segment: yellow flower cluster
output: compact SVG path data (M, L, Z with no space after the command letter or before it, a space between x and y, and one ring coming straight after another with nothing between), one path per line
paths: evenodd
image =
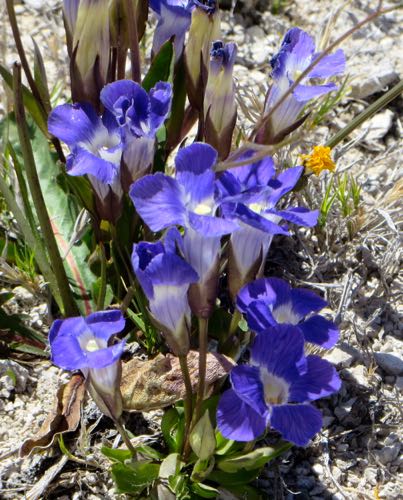
M332 149L329 147L318 145L319 146L314 146L312 154L306 154L300 155L304 166L308 172L311 172L318 176L322 170L326 170L335 171L336 166L330 155Z

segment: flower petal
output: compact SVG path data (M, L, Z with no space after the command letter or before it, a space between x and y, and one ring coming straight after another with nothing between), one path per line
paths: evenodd
M289 208L285 210L267 210L266 214L267 213L271 213L275 215L279 216L288 221L298 225L309 227L314 227L317 223L318 218L319 214L319 210L314 210L312 211L304 207L295 207L293 208Z
M85 322L91 329L95 337L101 338L108 340L114 334L120 332L124 329L125 325L125 320L120 310L109 310L107 311L99 311L91 314L85 318Z
M213 237L222 236L231 233L239 227L236 222L212 216L207 216L196 214L193 212L189 212L188 216L190 225L195 231L206 237Z
M332 54L326 56L318 62L314 68L309 74L309 78L326 78L343 73L345 71L346 61L343 49L339 49ZM314 60L320 55L318 54L314 55Z
M237 203L234 211L234 215L240 220L246 224L251 226L264 232L272 235L281 234L285 235L289 235L287 229L273 222L253 211L243 204L241 203Z
M257 438L263 434L266 428L266 420L263 418L241 400L231 388L223 393L220 399L217 410L217 424L221 433L225 438L243 442L246 441L251 441Z
M341 386L341 381L334 367L327 361L318 356L311 355L307 357L307 372L302 375L293 381L290 386L289 401L300 403L316 400L320 398L328 396L338 391Z
M253 410L264 418L267 417L268 409L264 399L264 391L258 368L254 366L241 365L233 368L230 374L231 383L233 389L239 398L245 403L250 406Z
M273 208L279 200L286 194L294 188L301 176L304 169L300 166L289 168L279 174L276 179L275 179L268 184L274 189L270 196L270 204Z
M67 162L67 173L73 176L92 175L103 184L111 185L116 179L119 172L119 166L111 162L98 157L86 150L81 148L75 150L73 154L69 155Z
M298 325L305 337L305 341L320 345L323 348L329 349L335 345L339 337L339 331L335 324L319 315L314 315Z
M106 367L116 362L121 356L124 350L125 345L126 341L123 340L107 348L94 351L86 353L86 367L91 368L97 369Z
M182 193L177 181L174 179L161 173L157 173L143 177L133 184L129 193L136 209L139 214L152 231L158 231L173 225L185 225L185 209L182 199Z
M261 299L266 303L274 303L276 299L276 295L275 291L271 285L271 281L272 279L262 278L254 281L248 284L241 289L238 295L237 302L237 306L240 311L246 313L250 304L255 301ZM290 292L290 287L288 285L288 296Z
M167 82L159 82L149 91L150 107L150 120L151 130L153 131L154 135L164 122L170 112L172 99L172 86Z
M291 296L292 308L295 313L300 316L303 317L312 312L316 312L322 309L327 306L327 302L314 292L310 290L302 288L291 289Z
M96 128L102 126L101 120L97 115L93 107L89 104L84 103L79 105L78 103L73 105L67 104L58 106L51 111L48 121L48 129L50 133L64 142L70 147L80 142L90 142L94 135Z
M322 85L298 85L293 92L293 95L297 101L303 103L308 101L314 98L319 97L337 89L337 85L334 83L330 83Z
M273 428L281 433L283 438L299 446L306 446L309 442L322 428L322 416L319 410L310 405L284 405L273 407L270 423Z
M217 153L213 147L203 143L194 143L187 147L180 149L177 154L175 159L176 173L176 179L183 187L185 192L189 197L192 203L196 204L200 203L204 200L212 197L214 193L214 180L215 176L213 168L217 160Z
M287 325L278 325L275 327L269 328L257 336L253 344L251 351L251 358L254 364L267 368L268 372L281 378L290 383L299 378L306 370L306 359L304 355L304 337L298 327Z

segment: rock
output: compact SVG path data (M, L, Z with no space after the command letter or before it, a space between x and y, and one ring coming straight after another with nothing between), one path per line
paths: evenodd
M380 449L378 450L374 450L374 453L380 462L385 465L394 461L398 456L400 452L401 446L399 442L398 442L393 445L389 446L384 446Z
M365 481L369 482L372 486L375 486L377 483L377 470L373 468L367 467L364 471L364 477Z
M27 383L29 377L29 373L27 369L15 362L11 360L0 360L0 397L9 398L12 392L21 393L25 391Z
M350 367L354 359L354 355L350 352L348 352L346 348L336 347L329 353L324 356L325 359L339 368L345 368Z
M403 376L398 376L396 379L395 384L396 388L401 392L403 392Z
M368 131L364 139L365 142L368 143L382 139L388 132L391 128L393 124L394 113L389 109L385 109L385 110L373 116L368 122L363 124L358 133ZM393 329L393 323L392 326Z
M312 466L313 473L314 471L318 476L322 476L324 472L324 469L322 465L318 463L317 463Z
M385 87L398 80L399 76L391 66L385 65L383 68L377 65L372 72L363 72L359 74L360 76L356 78L352 86L350 95L355 98L362 99L382 91Z
M13 289L13 294L14 292L15 299L28 302L33 302L34 300L34 295L24 287L22 286L18 286Z
M377 364L386 372L393 375L401 375L403 372L403 361L401 357L396 354L378 352L374 354Z
M364 365L360 365L353 367L343 370L343 375L349 380L362 387L368 387L368 379L367 370Z

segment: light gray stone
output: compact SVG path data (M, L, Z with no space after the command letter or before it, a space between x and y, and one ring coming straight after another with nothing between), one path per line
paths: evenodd
M352 85L351 92L351 97L362 99L382 91L387 86L398 79L398 75L394 69L390 66L385 65L383 68L377 65L372 72L361 72L359 78L357 77Z
M385 465L392 462L397 459L398 456L400 452L401 446L399 442L396 442L396 443L390 446L384 446L380 449L378 450L374 450L374 453L380 462Z
M360 130L363 131L368 131L365 137L365 142L370 142L379 140L383 138L388 133L391 128L393 124L394 113L389 109L385 109L385 110L377 114L370 119L367 123L363 124ZM385 329L386 331L386 324Z
M403 372L403 361L400 355L393 353L385 353L379 352L374 354L377 364L386 372L393 375L401 375Z
M356 365L358 366L348 368L343 372L347 377L348 378L358 385L363 387L367 387L368 385L368 379L367 370L365 366L361 365Z
M25 391L28 379L29 379L29 373L26 368L11 360L0 360L0 397L9 398L12 392L21 393Z
M330 353L325 354L325 359L339 368L345 368L350 367L354 360L353 354L344 349L339 347L335 347Z

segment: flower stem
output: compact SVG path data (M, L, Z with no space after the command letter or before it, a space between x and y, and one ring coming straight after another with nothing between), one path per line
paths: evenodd
M14 101L15 115L17 124L18 132L29 188L37 214L44 241L47 248L54 274L63 304L63 314L69 316L73 316L77 314L78 310L73 298L66 273L56 240L44 199L37 171L34 157L29 137L29 133L24 108L21 83L21 66L15 62L13 69L13 79Z
M204 397L205 391L206 369L207 354L208 344L208 319L203 318L199 318L199 379L196 403L194 414L193 416L192 427L197 423L200 418L201 414L201 408Z
M185 415L185 435L183 445L183 457L187 456L189 452L189 437L192 418L193 395L193 391L189 372L186 355L180 355L179 358L180 367L182 372L186 392L185 395L184 405Z
M101 266L100 287L98 296L97 301L97 311L103 310L105 302L106 290L106 268L107 264L106 259L105 248L103 242L100 242L99 245L101 253Z
M114 420L114 423L128 449L132 454L132 458L136 458L137 453L131 442L129 437L120 419L118 420Z
M393 100L403 92L403 81L400 81L387 92L376 100L376 101L366 108L342 129L326 142L326 146L333 148L338 144L354 130Z

